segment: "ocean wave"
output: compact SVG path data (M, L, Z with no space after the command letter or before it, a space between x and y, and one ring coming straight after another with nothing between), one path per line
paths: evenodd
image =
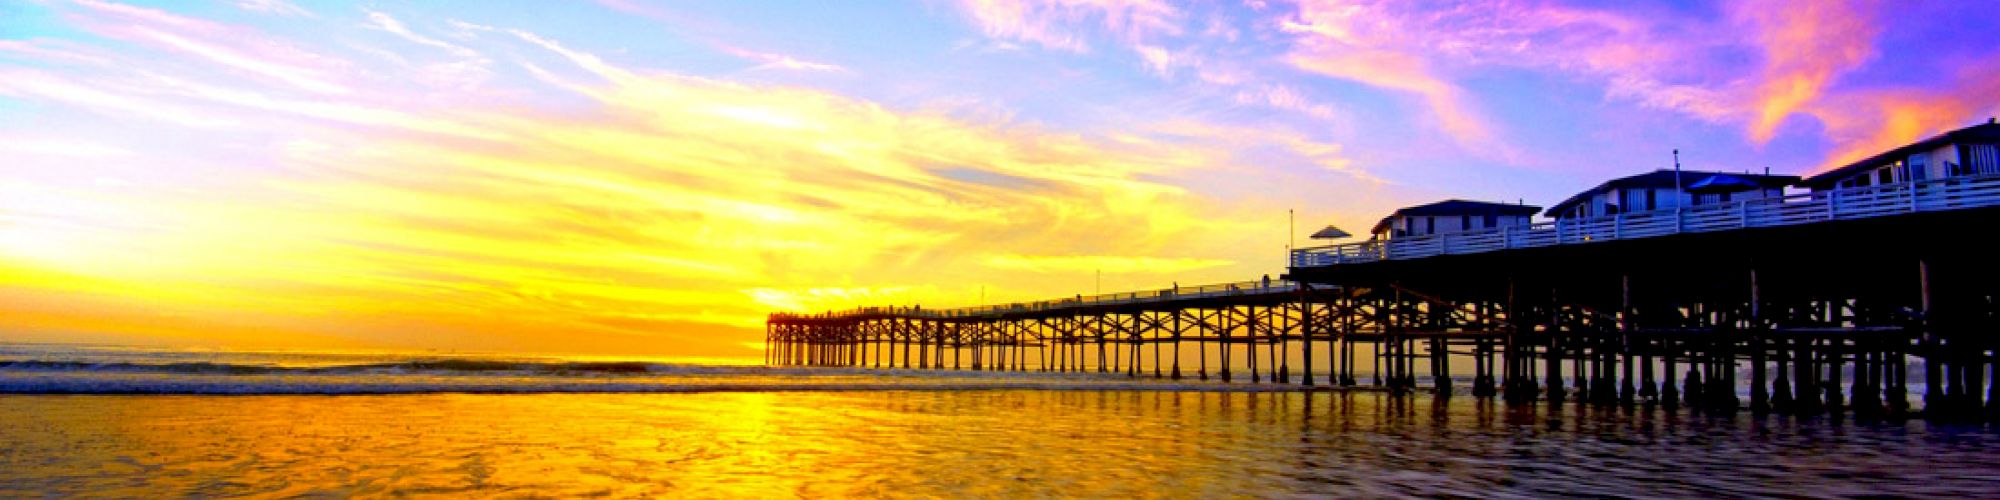
M465 374L488 373L550 375L660 374L739 373L770 370L761 367L702 366L631 362L546 362L467 359L436 359L342 365L297 367L257 364L237 364L210 362L95 362L60 360L0 360L0 372L82 372L229 375L412 373Z
M1245 384L1129 378L1123 373L970 370L682 364L677 362L540 358L357 355L301 353L180 352L112 351L72 348L18 349L0 352L0 394L156 394L219 395L484 393L489 394L849 391L1076 390L1213 391L1297 391L1297 385Z
M616 379L589 381L537 378L502 380L455 379L337 378L260 377L251 380L232 377L168 377L112 378L47 376L27 377L0 375L0 394L181 395L377 395L455 393L478 394L644 393L773 392L954 391L1037 390L1078 391L1295 392L1305 389L1291 385L1224 385L1204 383L1149 381L1010 380L942 380L930 384L891 380L871 381L845 380L833 383L815 383L790 380L633 381Z

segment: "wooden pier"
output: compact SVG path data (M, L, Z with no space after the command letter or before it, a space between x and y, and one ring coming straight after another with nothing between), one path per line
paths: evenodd
M1911 398L1921 397L1927 419L2000 419L2000 384L1992 383L2000 339L2000 252L1985 239L2000 224L2000 177L1985 176L1878 186L1678 210L1627 213L1599 219L1298 250L1284 279L944 310L884 307L815 314L773 314L767 323L769 364L941 370L1092 371L1143 377L1325 386L1373 385L1400 392L1428 386L1447 396L1462 382L1470 395L1520 403L1573 400L1590 404L1688 406L1710 411L1813 415L1833 412L1871 418L1912 414Z

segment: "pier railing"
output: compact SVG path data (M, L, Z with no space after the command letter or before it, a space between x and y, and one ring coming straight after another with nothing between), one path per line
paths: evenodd
M1219 297L1265 295L1296 291L1297 284L1288 280L1274 279L1266 281L1250 281L1094 295L1083 295L1038 301L956 308L933 309L911 306L862 307L841 311L811 314L773 313L772 318L851 318L869 316L889 316L942 319L990 317L1013 313L1048 311L1078 308L1153 303Z
M2000 206L2000 174L1956 177L1806 193L1576 219L1539 222L1527 225L1295 249L1290 256L1291 267L1312 267L1503 250L1643 238L1685 233L1702 233L1746 228L1779 226L1993 206Z

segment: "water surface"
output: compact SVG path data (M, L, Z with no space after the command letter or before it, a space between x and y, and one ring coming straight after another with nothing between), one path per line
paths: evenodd
M1833 418L1705 417L1687 413L1577 406L1510 406L1468 397L1396 396L1375 392L1268 392L1280 386L1127 380L1119 376L785 369L538 359L369 355L347 360L295 354L54 353L0 350L0 496L426 495L465 496L924 497L1121 496L1162 497L1463 495L1538 498L1553 496L1994 496L2000 487L2000 438L1989 429L1910 422L1865 423Z

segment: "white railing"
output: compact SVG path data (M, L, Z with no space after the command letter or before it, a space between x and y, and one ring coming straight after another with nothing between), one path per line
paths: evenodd
M1297 291L1297 284L1288 280L1273 279L1268 281L1250 281L1164 289L1070 297L1030 302L943 309L928 309L912 306L864 307L841 311L811 314L780 313L771 315L771 319L812 318L851 318L861 316L887 316L933 318L960 318L997 316L1002 314L1114 305L1152 303L1203 298L1273 294Z
M1727 202L1589 218L1539 222L1527 225L1296 249L1291 254L1291 267L1312 267L1503 250L1641 238L1684 233L1700 233L1756 227L1765 227L1994 206L2000 206L2000 175L1981 175L1900 183Z

